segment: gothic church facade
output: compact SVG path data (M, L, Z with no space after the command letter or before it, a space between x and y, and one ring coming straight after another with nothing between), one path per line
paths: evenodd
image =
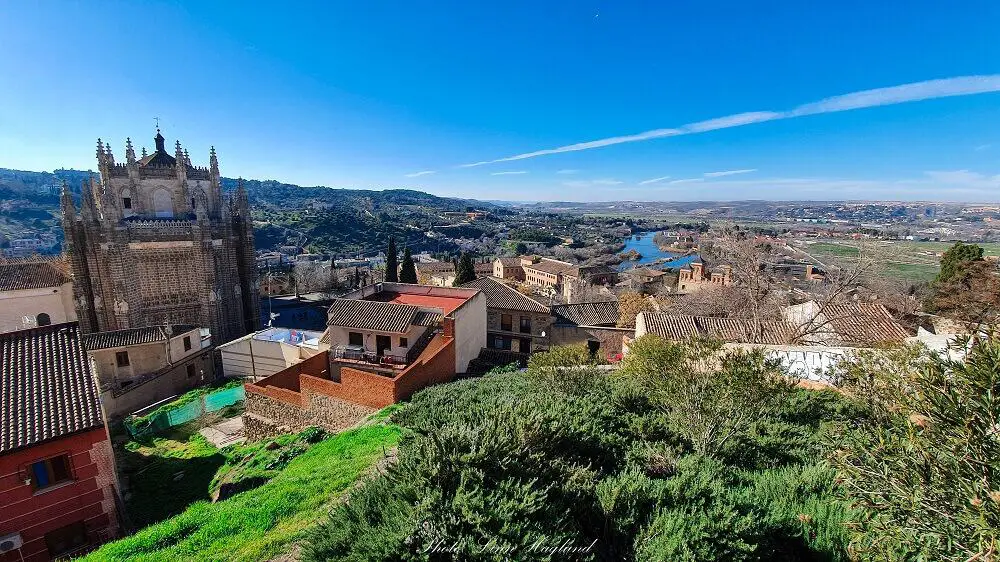
M210 328L214 344L234 339L259 328L259 305L253 235L247 195L241 182L233 197L223 195L217 155L212 147L208 167L195 167L178 140L172 157L165 149L164 138L157 129L154 152L137 158L130 139L126 141L125 163L117 163L110 147L98 139L97 157L100 179L83 184L80 208L76 208L69 190L64 186L62 197L62 219L65 236L64 249L72 268L77 315L83 333L168 324L188 324Z

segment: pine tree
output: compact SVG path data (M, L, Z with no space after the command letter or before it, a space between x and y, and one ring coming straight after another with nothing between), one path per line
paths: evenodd
M403 283L416 284L418 280L414 262L409 248L405 248L399 276L399 281Z
M944 282L959 274L969 263L983 259L983 248L975 244L964 244L961 242L957 242L942 255L940 272L937 278L937 282Z
M394 237L390 235L386 256L386 265L385 282L398 282L398 273L397 252L396 243Z
M453 286L458 286L471 281L476 278L474 265L470 254L466 252L462 253L462 254L457 267L455 280Z

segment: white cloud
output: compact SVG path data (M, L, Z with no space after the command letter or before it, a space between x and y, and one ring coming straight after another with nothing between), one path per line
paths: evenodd
M564 170L560 170L556 171L556 174L560 174L564 175L575 174L579 172L581 170L573 169L562 169Z
M688 178L675 180L669 182L670 185L683 184L688 183L703 182L705 178Z
M750 112L712 119L691 124L686 125L682 127L687 133L697 133L740 126L768 121L783 118L784 114L766 111L764 112Z
M709 172L704 174L705 177L710 178L729 176L733 175L749 173L757 171L757 169L740 169L736 170L729 170L725 171Z
M974 150L978 152L979 151L983 151L988 149L992 147L992 144L983 144L975 147Z
M624 182L611 178L600 178L602 179L584 180L576 180L563 182L564 186L576 188L603 186L612 186L621 184Z
M495 163L521 160L546 155L585 150L624 143L674 136L684 134L680 129L658 129L633 135L629 135L579 143L562 147L537 151L504 158L461 165L458 167L473 167Z
M646 180L642 181L639 182L639 185L646 185L654 183L657 183L668 179L672 176L661 176L663 177L659 177Z
M980 173L962 169L963 170L941 171L925 171L925 175L935 182L946 185L967 187L977 189L991 189L1000 188L1000 174L990 177Z
M896 86L862 91L827 98L816 102L800 105L788 113L788 117L845 111L933 99L1000 91L1000 75L985 75L981 76L966 76L924 81Z
M412 178L436 173L435 171L431 170L424 170L426 171L421 171L408 174L405 175L405 177Z
M621 144L689 134L696 134L715 130L742 126L774 120L898 104L924 100L977 94L1000 91L1000 75L983 75L956 77L918 82L890 87L867 90L826 98L818 101L800 105L788 111L760 111L739 113L684 125L679 128L662 128L628 135L618 136L525 153L507 157L461 165L458 167L472 167L502 162L514 161L561 153L587 150Z
M529 172L521 170L522 171L508 171L494 172L490 174L494 176L515 175L521 175L526 174Z

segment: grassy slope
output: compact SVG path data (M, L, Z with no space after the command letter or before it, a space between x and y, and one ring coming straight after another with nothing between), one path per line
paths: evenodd
M120 560L154 561L193 560L213 560L250 561L265 560L279 553L298 536L300 532L325 513L320 507L333 496L352 485L362 472L399 440L400 428L390 425L369 425L340 434L314 446L301 456L293 460L283 472L265 485L218 503L197 502L177 516L146 528L134 535L108 544L83 559L87 561Z

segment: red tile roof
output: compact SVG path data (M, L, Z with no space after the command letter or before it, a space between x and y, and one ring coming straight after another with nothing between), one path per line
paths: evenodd
M0 334L0 454L78 432L104 426L98 389L90 370L90 361L80 341L78 326L74 322Z

